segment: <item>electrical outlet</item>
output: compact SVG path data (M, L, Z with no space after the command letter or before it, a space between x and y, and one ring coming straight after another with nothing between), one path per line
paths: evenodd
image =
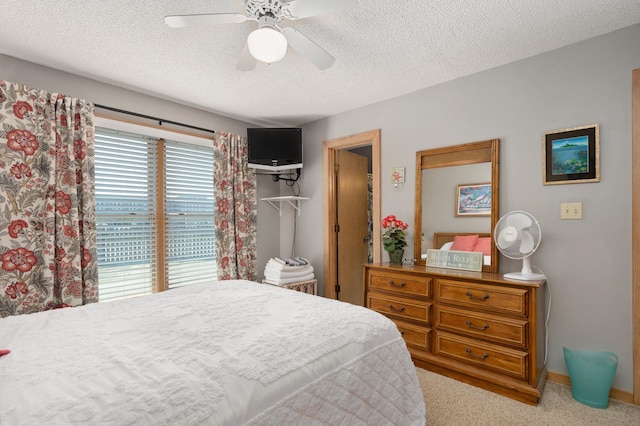
M578 220L582 220L582 203L561 203L561 219Z

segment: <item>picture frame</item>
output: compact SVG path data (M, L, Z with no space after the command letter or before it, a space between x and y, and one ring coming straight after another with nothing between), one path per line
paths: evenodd
M393 167L391 171L391 183L396 184L406 183L405 182L405 168L403 167Z
M547 132L543 136L543 185L581 183L591 183L600 181L600 157L599 124L591 125Z
M456 190L456 202L455 217L476 216L491 216L491 209L492 186L490 182L488 183L458 184Z

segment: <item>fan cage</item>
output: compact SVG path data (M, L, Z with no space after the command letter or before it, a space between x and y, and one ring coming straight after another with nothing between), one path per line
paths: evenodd
M505 256L511 259L520 260L526 258L535 252L539 247L541 240L541 228L536 218L531 214L525 211L511 211L500 218L494 230L494 240L499 251ZM513 244L509 247L503 248L498 244L498 239L501 232L506 228L508 219L510 216L514 216L516 214L523 214L529 218L532 223L527 227L521 230L527 230L531 235L534 241L534 247L528 252L524 253L519 250L520 244Z

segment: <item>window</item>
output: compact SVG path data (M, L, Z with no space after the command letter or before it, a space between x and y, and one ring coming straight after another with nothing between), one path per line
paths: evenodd
M213 149L178 143L165 142L164 152L165 188L165 214L167 265L167 282L169 288L200 282L210 281L216 270L215 248L213 173Z
M98 266L100 297L101 301L146 294L184 285L210 281L216 278L213 179L213 150L211 146L201 146L160 139L97 127L95 139L95 179L98 246Z

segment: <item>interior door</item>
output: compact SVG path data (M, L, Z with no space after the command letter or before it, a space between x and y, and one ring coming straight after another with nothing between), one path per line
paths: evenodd
M339 300L362 306L364 301L362 264L367 263L368 257L368 158L342 150L336 154L336 180L337 250L336 256L337 262L337 296Z

